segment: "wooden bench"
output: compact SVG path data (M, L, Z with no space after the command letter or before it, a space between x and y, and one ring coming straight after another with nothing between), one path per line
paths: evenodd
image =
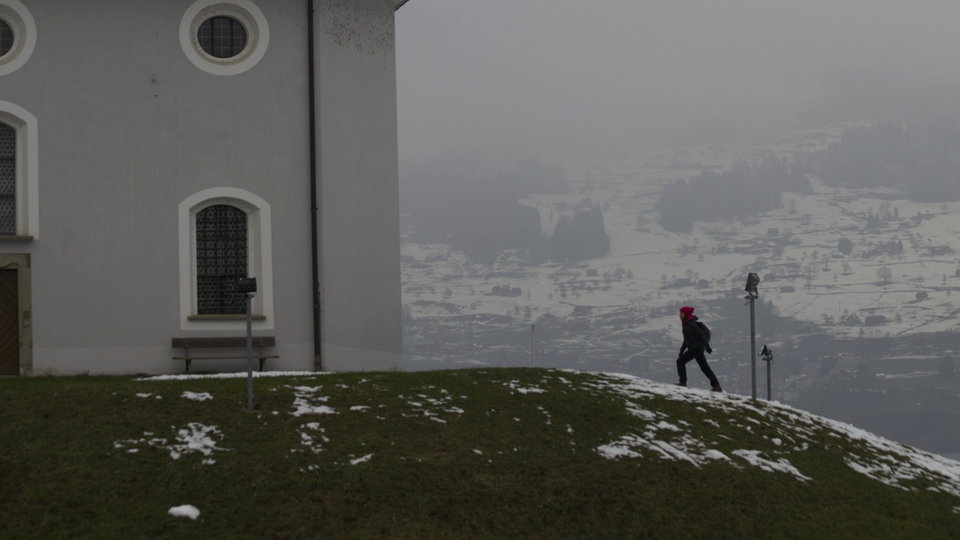
M185 350L183 356L174 356L173 359L185 361L186 372L189 372L191 361L196 360L247 359L246 351L247 337L238 337L172 338L172 348ZM279 358L279 355L264 355L263 347L275 347L275 340L274 336L258 337L254 336L251 340L254 348L253 358L258 359L260 364L260 371L263 371L264 360ZM233 348L243 348L245 352L241 355L219 356L203 356L191 355L190 348L226 349Z

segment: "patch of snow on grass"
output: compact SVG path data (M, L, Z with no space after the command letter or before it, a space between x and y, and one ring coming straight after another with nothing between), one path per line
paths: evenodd
M184 455L192 453L200 453L207 457L215 451L229 451L226 449L217 447L217 441L222 441L223 435L217 427L204 425L199 423L190 423L184 428L178 429L174 426L175 433L174 442L170 443L167 438L145 438L115 441L113 447L120 449L141 444L160 448L169 452L172 459L177 460Z
M322 388L320 386L314 387L303 386L293 387L294 393L294 398L293 407L296 409L290 414L294 416L299 417L305 414L337 414L335 410L329 406L317 404L316 402L326 402L330 397L314 395Z
M175 517L187 517L195 521L200 514L199 510L195 507L191 505L183 505L181 506L173 507L168 510L168 514Z
M519 381L514 380L504 384L504 386L508 386L512 390L524 395L530 393L535 393L540 394L545 393L545 390L535 386L528 387L522 388L519 385Z
M307 423L302 424L300 433L301 439L301 445L306 446L314 453L317 454L323 451L321 444L317 441L318 437L323 443L329 443L330 439L325 436L325 429L320 427L318 422ZM319 435L312 435L306 431L319 431Z
M745 396L712 393L708 391L661 384L630 375L603 373L592 383L585 383L585 387L609 389L625 397L627 411L636 416L636 402L657 397L694 404L697 408L712 409L749 423L759 423L755 416L778 422L780 437L767 439L778 448L777 452L786 455L809 451L817 437L828 436L852 442L853 448L844 448L844 460L851 469L877 481L906 490L915 491L911 483L921 479L934 483L934 489L960 497L960 462L909 447L844 423L822 417L776 402L755 402ZM634 434L624 435L617 441L600 446L597 451L608 457L639 457L638 448L649 448L665 459L688 459L698 464L707 459L719 459L736 466L735 462L717 450L706 450L708 444L717 444L698 434L688 433L665 421L653 425L652 420L665 414L653 411L653 415L638 415L649 421L643 437ZM805 483L814 479L810 476L804 475L784 457L775 461L762 457L762 450L740 448L732 454L763 471L786 473ZM751 427L732 421L735 427L752 433ZM720 423L704 418L706 423L720 430ZM717 433L715 437L730 441L730 437ZM760 436L752 436L759 443L764 442ZM630 455L631 448L638 456ZM786 446L783 439L791 442Z
M213 396L209 393L205 392L197 393L186 391L184 391L181 397L187 399L195 401L199 401L212 400Z
M355 465L369 461L373 456L375 454L368 454L364 456L356 459L351 460L350 463L351 465Z
M781 459L775 462L760 457L761 452L757 450L736 450L731 453L742 458L750 464L768 472L780 472L790 474L802 481L809 481L813 479L802 474L785 459Z

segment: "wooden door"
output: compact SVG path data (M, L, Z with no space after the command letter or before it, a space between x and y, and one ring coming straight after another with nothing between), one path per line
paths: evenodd
M18 318L19 314L18 297L18 278L16 270L0 270L0 375L19 375L19 331Z

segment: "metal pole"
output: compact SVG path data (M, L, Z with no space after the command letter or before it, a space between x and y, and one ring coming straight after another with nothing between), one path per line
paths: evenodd
M247 317L246 322L247 336L247 357L248 379L248 410L252 412L253 410L253 404L252 365L252 331L251 302L252 294L248 293L246 295L246 313Z
M534 367L536 366L535 347L535 324L531 324L531 346L532 366Z
M767 400L771 402L771 370L772 358L768 359L767 360Z
M751 337L751 351L750 355L751 359L751 370L752 392L752 399L756 401L757 393L756 368L756 352L755 323L755 309L754 304L755 296L751 293L749 297L750 311Z

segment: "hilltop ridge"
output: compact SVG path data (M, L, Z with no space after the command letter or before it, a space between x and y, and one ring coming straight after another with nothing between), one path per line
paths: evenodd
M956 538L960 533L960 464L788 406L702 390L665 385L629 375L549 369L510 368L402 373L274 374L254 379L256 412L248 413L243 378L168 377L140 380L95 377L0 380L2 395L0 453L0 504L11 512L0 524L0 537L33 538L227 537L234 538L860 538ZM189 504L200 511L196 522L169 517L167 510Z

